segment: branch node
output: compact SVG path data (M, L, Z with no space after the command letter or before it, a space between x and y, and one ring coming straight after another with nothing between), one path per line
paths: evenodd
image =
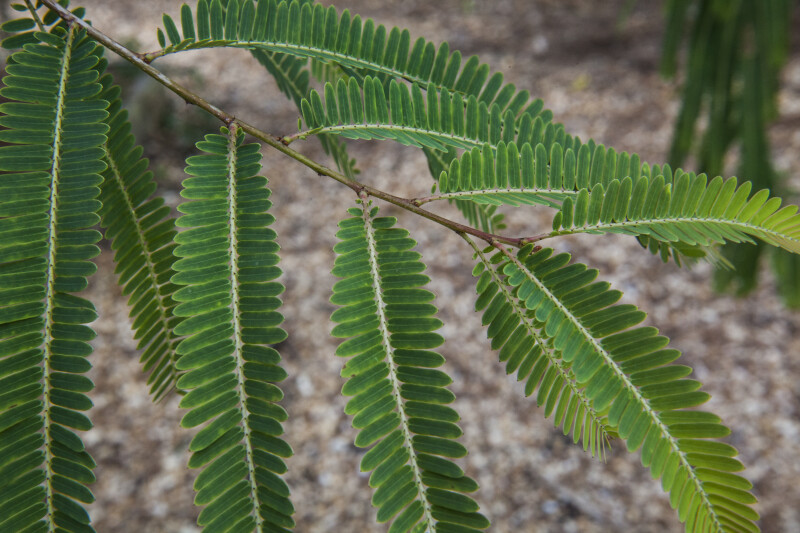
M537 242L553 236L550 234L541 234L538 235L527 237L520 239L520 246L524 246L524 245Z
M160 51L141 53L133 53L136 55L146 64L150 65L154 60L162 56L163 54L162 50L158 50Z

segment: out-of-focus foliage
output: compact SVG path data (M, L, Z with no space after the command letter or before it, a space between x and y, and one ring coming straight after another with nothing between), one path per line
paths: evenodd
M676 124L669 158L672 167L682 166L690 155L695 155L697 170L711 176L724 175L726 155L739 150L738 170L741 178L752 181L755 190L767 188L778 194L787 195L772 165L766 125L778 115L777 96L780 72L787 58L793 4L791 0L670 0L666 6L667 25L663 44L662 73L671 77L679 74L683 84L682 105ZM735 269L717 269L714 286L719 290L733 289L741 296L756 287L759 258L771 253L785 303L792 307L800 306L799 270L791 268L792 256L778 249L767 253L768 248L760 243L756 245L728 244L721 251ZM688 41L683 64L679 66L679 51L685 37ZM698 124L705 117L706 127L699 132Z

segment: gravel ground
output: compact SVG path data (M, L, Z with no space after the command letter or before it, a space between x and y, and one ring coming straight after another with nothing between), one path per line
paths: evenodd
M605 463L594 460L560 434L496 362L474 309L474 284L469 271L470 250L450 231L386 205L381 212L396 215L418 241L430 271L448 342L442 347L465 434L462 441L470 451L462 465L482 486L476 497L497 531L553 532L676 531L683 530L660 487L621 444L615 443ZM664 159L678 102L676 85L662 80L657 73L661 30L660 3L639 2L625 24L617 25L623 1L593 2L586 0L495 1L343 0L340 6L437 41L446 40L465 55L476 54L542 99L569 131L656 162ZM738 447L758 497L763 529L768 532L800 532L800 415L800 360L800 314L785 311L776 297L771 274L765 270L761 287L745 301L713 294L709 289L710 267L702 264L689 271L662 264L629 239L610 237L560 239L552 245L601 270L601 275L625 292L625 300L650 312L648 321L670 337L713 397L708 406L734 430L728 441ZM284 312L290 337L280 348L288 374L283 405L290 414L285 436L295 450L287 476L296 508L297 532L377 531L366 477L357 470L362 453L352 445L355 433L343 411L341 361L333 356L336 343L328 336L335 224L353 200L351 191L265 149L265 175L271 177L286 287ZM88 293L100 311L93 363L95 428L86 434L87 445L98 463L92 518L99 532L195 532L191 485L195 473L185 470L190 433L180 429L176 396L156 405L150 401L130 333L126 306L116 285L110 254L104 252ZM155 64L217 104L276 134L295 130L296 114L246 52L220 50L165 58ZM177 185L191 142L217 127L140 77L128 83L139 133L151 136L145 146L168 201L177 203ZM419 196L431 187L424 158L416 151L386 143L354 143L352 149L366 182L402 196ZM177 2L151 0L136 2L83 0L96 26L142 51L156 49L155 32L162 10L177 15ZM776 164L800 188L800 55L795 54L785 72L781 103L785 115L772 130ZM547 212L509 211L509 234L534 234L550 224ZM302 150L312 157L323 157L311 140ZM174 120L186 118L194 126L181 129ZM457 211L439 206L440 212L457 218Z

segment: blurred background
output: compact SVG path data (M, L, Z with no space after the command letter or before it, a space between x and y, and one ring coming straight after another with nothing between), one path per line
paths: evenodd
M666 2L566 0L438 0L341 0L336 6L437 42L446 41L465 56L476 54L513 83L539 97L571 134L641 155L642 160L660 164L676 156L670 149L674 123L681 109L684 55L678 54L677 78L666 80L660 74ZM605 463L593 459L560 433L496 362L474 309L474 283L470 274L471 250L453 232L384 204L381 213L395 215L420 243L444 323L444 354L469 453L462 465L482 486L476 497L497 531L552 532L683 531L659 484L620 443L613 443ZM800 313L783 308L771 269L762 261L760 285L744 300L711 292L712 267L702 263L689 270L661 262L628 237L561 238L548 244L596 268L632 302L649 313L648 322L670 338L713 398L706 406L733 429L727 441L738 447L759 500L764 532L800 532ZM366 476L357 469L362 452L352 444L355 433L343 412L342 383L329 319L335 225L355 199L351 191L266 148L263 173L270 179L282 259L287 340L279 346L289 378L284 382L287 440L295 449L286 478L293 494L298 532L385 531L375 523ZM112 258L105 243L99 271L90 281L89 295L99 310L92 377L96 384L90 416L96 426L84 438L98 465L91 516L98 532L197 532L191 485L195 474L185 469L191 432L180 429L176 395L153 405L138 362L125 303L113 275ZM275 135L295 132L298 114L262 67L244 50L214 50L178 54L160 59L154 65L220 107ZM169 205L176 206L185 158L194 152L194 143L220 125L112 55L112 71L123 88L136 133ZM775 99L779 113L765 126L774 170L786 191L800 190L800 18L795 8L789 17L786 61L777 79ZM421 151L386 143L349 143L364 182L406 197L420 196L430 189L431 179ZM82 0L94 25L138 52L157 50L156 31L163 11L177 17L180 2L164 0ZM551 223L546 210L507 210L508 235L536 234ZM726 175L738 173L741 155L735 148L721 160ZM311 139L299 148L312 158L326 160L317 142ZM453 207L437 206L438 211L454 219L461 215ZM692 170L704 160L691 154L684 164Z

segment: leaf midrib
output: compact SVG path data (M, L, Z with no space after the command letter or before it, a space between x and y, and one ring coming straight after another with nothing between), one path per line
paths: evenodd
M326 134L345 134L349 131L357 132L363 130L378 130L390 132L397 131L403 133L428 137L439 140L449 146L464 149L464 144L468 144L473 147L482 147L487 143L495 150L497 146L488 140L474 139L463 135L415 126L403 125L388 123L373 123L365 122L355 124L341 124L326 126L321 126L302 131L291 137L302 139L312 135ZM409 139L416 140L412 135Z
M422 204L440 200L463 199L470 199L467 197L476 196L515 194L529 194L533 195L544 194L557 194L569 196L577 196L579 190L574 190L532 187L530 188L494 187L496 188L484 188L472 190L443 192L426 198Z
M287 53L291 55L316 58L326 62L343 63L356 68L365 68L370 70L406 80L411 83L416 83L422 88L432 87L438 91L443 89L453 93L458 93L465 97L473 95L465 91L447 87L427 79L358 57L347 54L313 46L275 41L246 41L221 39L217 40L207 39L209 40L195 40L185 47L176 49L177 45L171 45L162 50L161 56L199 48L210 48L225 47L251 49L255 48L273 52Z
M237 380L237 385L244 436L245 454L249 476L250 496L253 503L257 533L262 533L264 519L261 515L255 471L254 453L250 438L252 431L249 424L249 414L246 406L247 396L245 392L242 329L239 317L240 312L239 303L240 299L238 273L238 255L236 231L237 227L236 211L238 198L236 190L237 140L237 126L232 124L229 131L228 150L227 189L229 217L228 223L229 229L229 264L231 271L231 304L234 344L234 355L236 366L234 370Z
M388 329L388 319L385 313L386 304L384 300L379 269L377 248L374 236L375 229L372 225L372 219L369 213L369 205L363 205L362 210L372 281L372 286L376 301L382 342L389 367L389 377L396 402L404 443L409 453L409 459L413 471L419 497L423 505L424 515L427 526L426 531L433 532L434 520L432 515L431 504L427 498L411 435L408 426L408 418L400 392L401 387L397 374L397 365L394 360L394 351L390 342L390 333Z
M58 207L59 164L62 150L61 132L66 98L66 89L73 43L76 30L74 26L70 26L65 43L58 88L58 97L55 105L56 115L54 125L53 152L53 161L50 174L50 207L47 268L45 274L45 288L43 377L43 432L45 439L44 451L45 495L47 513L44 517L50 532L55 531L55 524L52 519L54 515L54 490L52 486L52 478L54 473L52 469L53 455L51 450L52 440L50 433L51 420L50 413L51 408L49 379L50 373L51 344L54 339L52 334L55 293L55 273Z

